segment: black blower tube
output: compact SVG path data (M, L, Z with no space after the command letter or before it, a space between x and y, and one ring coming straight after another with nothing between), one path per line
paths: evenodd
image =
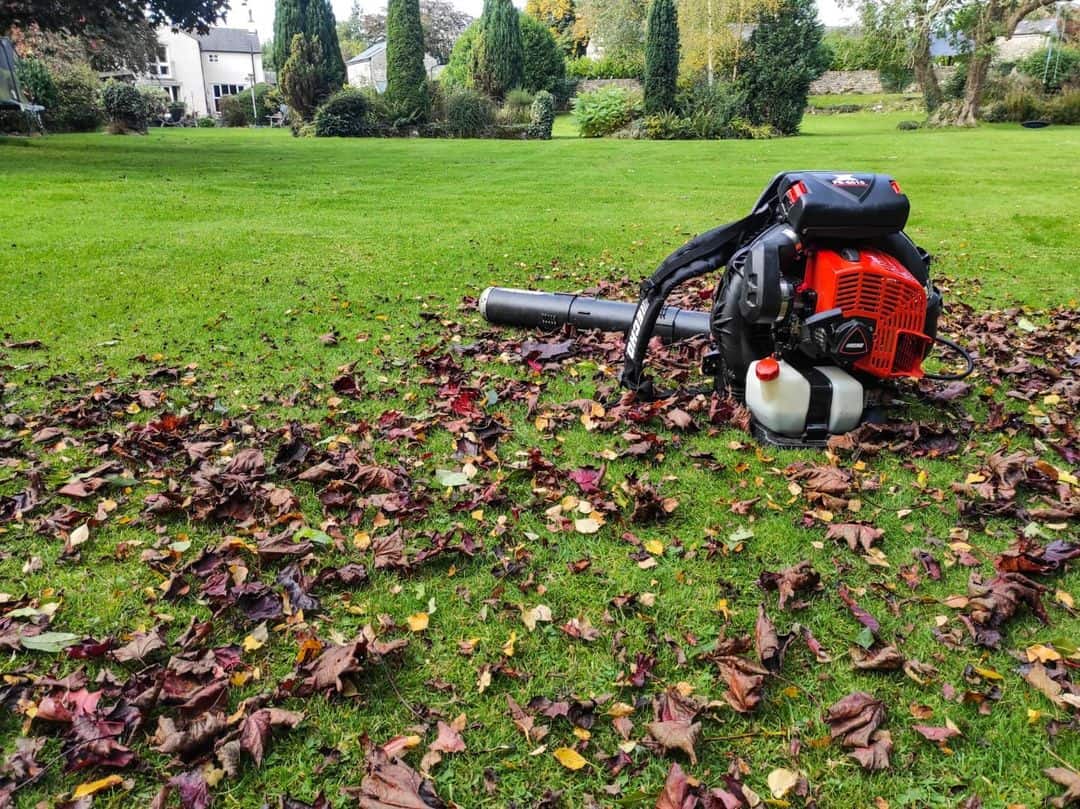
M593 329L609 332L627 332L638 306L634 303L613 301L565 293L547 293L536 291L497 287L489 287L480 295L479 308L482 315L491 324L554 331L567 324L583 329ZM710 316L708 312L689 310L668 306L662 309L653 333L667 343L710 333Z

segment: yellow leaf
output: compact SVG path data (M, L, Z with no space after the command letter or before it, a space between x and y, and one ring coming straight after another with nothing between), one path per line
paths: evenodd
M596 520L590 517L586 518L578 519L574 522L576 532L584 534L595 534L600 530L601 524Z
M137 414L141 412L141 407L135 402L131 402L125 409L128 414L133 415Z
M517 634L516 631L511 631L508 640L502 645L502 652L504 656L511 657L515 655L515 646L517 638Z
M1029 662L1045 662L1062 660L1062 656L1053 648L1040 644L1036 644L1026 648L1026 654Z
M986 679L999 681L1004 679L1002 674L991 668L974 667L974 670L981 676Z
M646 551L655 556L663 555L664 551L664 544L659 540L655 539L645 540L643 544Z
M121 784L123 780L119 775L114 774L98 780L81 784L72 792L72 798L77 799L92 795L102 790Z
M572 748L560 747L553 751L553 755L559 763L568 769L575 771L580 770L588 764L587 760Z
M588 741L591 737L591 733L587 730L581 727L575 726L572 731L575 736L579 739L583 741Z
M723 615L726 620L730 620L733 611L729 608L728 600L725 598L719 600L715 606L715 610Z
M353 541L356 548L362 551L367 549L371 544L371 539L369 534L364 531L359 531L354 534Z
M779 768L769 773L767 778L767 782L773 798L780 799L784 798L797 784L799 780L799 773L787 769Z
M242 644L244 650L249 652L260 649L266 642L268 638L268 630L265 622L263 622L250 634L245 637Z
M410 630L414 632L421 632L427 629L429 624L429 614L425 612L419 612L409 616L407 620Z
M979 473L969 473L965 479L965 483L969 485L985 482L986 478L985 476Z
M1029 724L1033 724L1037 722L1041 719L1043 715L1040 710L1028 708L1027 711L1027 718Z
M1055 599L1068 608L1074 608L1075 605L1074 600L1071 594L1063 590L1058 589L1055 593Z
M635 708L629 704L621 702L615 702L608 708L607 713L609 716L616 717L623 717L631 715L635 712Z

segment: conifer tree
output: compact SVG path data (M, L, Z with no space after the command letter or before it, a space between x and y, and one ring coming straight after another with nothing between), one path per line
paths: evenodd
M501 99L507 91L521 86L523 79L523 48L519 14L510 0L485 0L477 37L473 52L473 85L494 99Z
M296 34L304 34L311 42L318 38L321 57L322 94L326 95L341 87L346 81L346 70L340 49L335 18L329 0L276 0L272 54L274 63L280 71L290 56L290 48Z
M398 115L418 121L426 118L428 110L427 76L424 64L424 45L419 0L389 0L387 20L387 99Z
M674 108L679 57L679 35L675 0L653 0L649 14L646 36L644 98L646 114L656 114Z

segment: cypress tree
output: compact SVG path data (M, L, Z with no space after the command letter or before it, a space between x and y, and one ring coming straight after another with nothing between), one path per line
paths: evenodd
M307 0L307 6L305 10L304 31L309 38L318 38L322 54L322 71L327 91L332 92L343 86L347 78L346 69L339 42L335 17L329 0Z
M649 13L646 37L644 99L646 114L656 114L674 107L679 56L679 35L675 0L653 0Z
M322 94L328 94L346 83L346 69L340 50L335 18L329 0L276 0L272 53L275 65L280 71L290 56L291 45L296 34L303 34L310 40L318 39L320 44L322 84Z
M290 51L294 36L299 33L304 33L304 10L302 6L303 0L277 0L275 8L274 31L272 46L272 54L275 67L279 71L283 68L290 55Z
M387 98L399 116L419 121L426 118L428 110L427 77L424 61L424 44L419 4L419 0L389 0L387 19Z
M485 0L473 56L473 72L474 86L494 98L501 99L507 91L521 86L523 79L523 48L519 14L510 0Z

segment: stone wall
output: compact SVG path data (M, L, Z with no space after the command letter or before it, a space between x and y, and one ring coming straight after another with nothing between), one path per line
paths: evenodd
M857 70L855 71L828 71L811 84L810 91L811 95L848 94L875 94L884 92L877 70ZM936 66L935 70L938 76L939 82L944 83L956 70L956 66ZM913 83L904 92L919 92L918 85Z
M589 92L605 87L614 86L632 90L642 91L643 87L642 82L636 79L584 79L579 82L576 89L577 94Z

